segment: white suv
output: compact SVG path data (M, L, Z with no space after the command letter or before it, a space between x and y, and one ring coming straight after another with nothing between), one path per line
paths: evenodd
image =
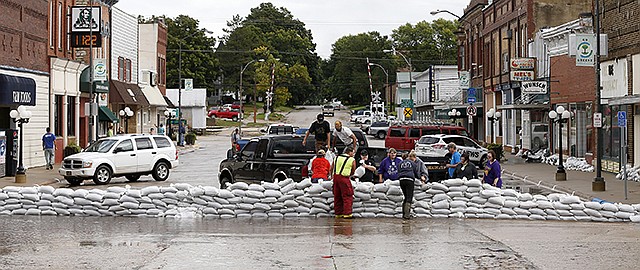
M488 150L481 146L471 139L465 136L440 134L436 135L424 135L416 142L415 147L416 154L419 156L436 157L445 157L448 153L447 145L452 142L456 144L458 150L461 154L465 152L469 153L470 162L471 161L481 166L486 162Z
M164 181L168 178L170 169L175 168L178 164L178 151L169 137L160 135L143 135L127 134L101 139L95 142L82 152L66 157L59 172L71 185L77 185L90 178L98 185L108 184L112 177L124 176L130 181L137 181L141 175L151 174L156 181Z

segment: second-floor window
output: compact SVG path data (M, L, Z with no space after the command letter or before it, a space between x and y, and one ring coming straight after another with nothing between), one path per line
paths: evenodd
M127 82L131 82L132 80L132 62L130 59L126 59L122 57L118 57L118 61L117 65L118 69L118 75L117 79L121 81Z

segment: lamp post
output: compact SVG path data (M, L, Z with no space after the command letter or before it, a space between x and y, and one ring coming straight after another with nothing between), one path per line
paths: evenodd
M183 38L179 38L178 40L179 50L179 70L178 68L179 76L179 81L178 108L178 118L179 122L178 137L178 143L179 147L184 145L183 135L180 131L182 128L182 109L181 104L182 82L182 76L181 72L182 60L181 56L182 50L182 43L185 39L193 36L196 34L200 33L200 32L196 30L195 32ZM212 34L213 32L206 30L204 30L205 33Z
M240 106L239 128L239 132L241 132L242 123L244 114L243 109L243 102L242 98L243 94L243 74L250 64L257 62L263 62L266 60L262 59L257 59L259 60L252 60L242 67L241 68L239 86L239 95L238 95Z
M385 96L385 98L389 91L388 86L389 88L389 75L387 71L382 65L370 62L369 65L370 66L376 66L382 69L386 76ZM389 111L390 114L391 110L391 103L388 99L386 100L390 108Z
M32 114L27 108L23 106L19 106L17 110L10 111L10 117L12 118L13 122L18 124L20 141L19 142L19 165L16 172L15 181L17 183L26 183L26 173L25 169L23 165L23 139L24 133L23 128L23 124L28 123L32 115Z
M461 19L461 16L458 15L451 12L447 10L434 10L436 11L431 11L430 14L432 15L436 15L440 13L447 13L455 17L459 20Z
M168 128L167 133L169 137L170 139L172 134L171 124L173 116L174 116L172 112L168 110L165 110L164 113L165 117L168 119L167 128Z
M393 53L394 55L399 54L409 66L409 86L410 91L409 96L410 104L413 104L413 91L412 72L412 67L411 58L407 59L405 55L398 51L394 48L390 49L392 50L383 50L383 52L388 53ZM412 120L414 114L412 114L410 120Z
M566 181L566 173L565 169L563 165L562 130L563 124L567 123L568 119L571 118L571 112L565 110L563 106L558 106L555 110L551 110L548 115L551 120L555 123L559 125L558 127L559 135L559 164L557 168L556 177L556 181Z
M133 112L128 106L123 109L120 110L119 113L120 116L125 118L125 126L126 132L124 133L129 133L128 124L128 122L129 118L133 116Z
M456 118L460 116L461 114L461 112L454 108L455 109L453 109L448 112L448 116L452 119L452 123L454 123L456 122Z
M485 114L487 114L487 118L491 123L491 139L493 144L494 142L494 126L495 122L499 121L499 120L501 117L501 112L497 111L493 108L492 108Z

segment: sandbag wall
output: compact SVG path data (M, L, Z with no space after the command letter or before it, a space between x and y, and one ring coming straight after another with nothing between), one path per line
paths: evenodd
M105 190L97 189L88 190L84 189L53 188L49 186L27 187L6 187L0 190L0 215L34 215L176 217L248 218L273 218L328 217L333 215L332 181L312 184L309 178L297 183L288 179L278 183L249 184L237 182L224 189L208 186L192 186L188 184L173 184L167 187L152 186L139 189L127 187L109 187ZM472 218L540 220L591 221L611 222L622 221L640 222L639 205L588 202L567 194L533 195L509 189L500 189L484 184L479 180L450 179L439 183L417 184L414 196L413 211L417 217L430 218ZM381 184L353 182L354 188L353 213L355 217L369 218L380 217L401 217L402 192L398 181L387 181Z

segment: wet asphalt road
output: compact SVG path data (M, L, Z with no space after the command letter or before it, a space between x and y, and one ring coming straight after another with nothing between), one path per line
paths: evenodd
M0 269L635 269L640 261L638 257L640 226L633 224L473 220L439 219L419 219L404 223L398 219L365 219L345 220L323 219L263 220L236 219L228 220L204 219L40 217L0 217Z

